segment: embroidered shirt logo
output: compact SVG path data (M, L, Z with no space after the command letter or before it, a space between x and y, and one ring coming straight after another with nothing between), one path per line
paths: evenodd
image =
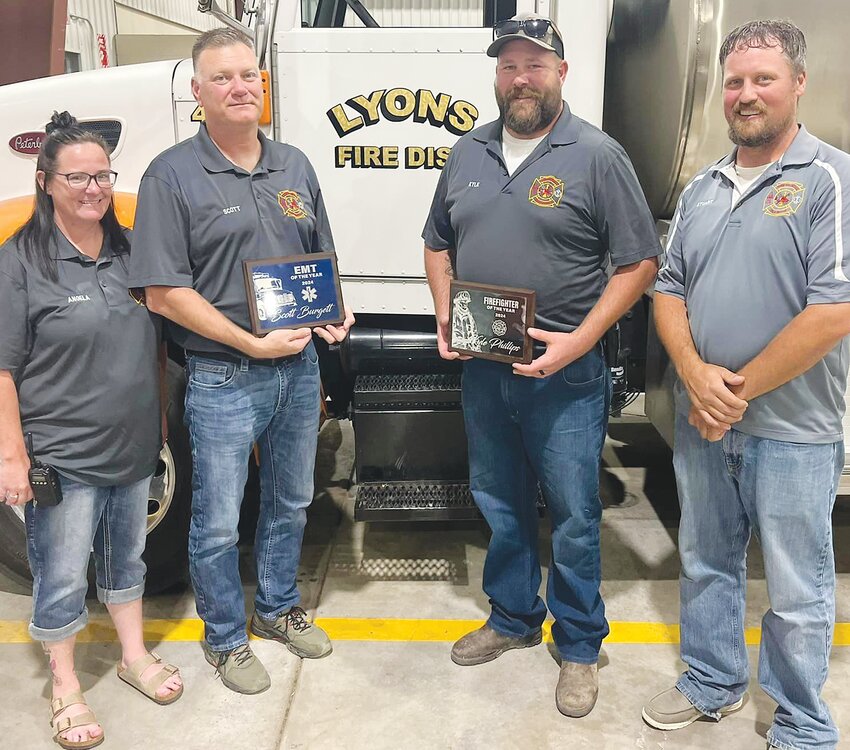
M295 219L302 219L307 217L303 201L296 191L290 190L286 190L278 192L278 202L282 209L285 215Z
M764 215L775 217L784 217L795 213L802 204L804 197L805 188L801 183L790 181L780 181L773 186L765 198L763 209Z
M232 206L222 209L223 214L226 215L238 212L241 212L241 206Z
M540 207L550 208L557 207L560 203L563 196L564 186L564 181L554 176L539 176L533 180L529 193L529 202Z
M68 296L68 304L79 302L90 301L89 295L85 294L78 295L74 295Z

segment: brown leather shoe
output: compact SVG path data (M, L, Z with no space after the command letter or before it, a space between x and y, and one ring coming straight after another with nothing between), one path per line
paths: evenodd
M523 637L506 636L498 633L485 624L480 629L470 632L458 640L454 645L451 652L451 659L457 664L463 666L477 665L494 660L507 650L536 646L542 642L542 631L539 629L531 634Z
M579 718L588 715L595 705L598 695L598 679L597 664L583 664L563 661L555 694L557 708L565 716Z

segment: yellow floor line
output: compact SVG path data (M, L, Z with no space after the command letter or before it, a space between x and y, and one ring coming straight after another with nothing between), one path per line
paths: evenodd
M391 619L369 618L335 618L319 617L316 621L335 641L411 642L451 642L484 623L480 620ZM679 644L679 626L675 624L644 622L611 622L606 644ZM154 642L197 642L203 638L203 623L198 619L150 619L145 621L145 639ZM86 629L77 635L78 642L117 642L116 633L108 620L92 620ZM0 620L0 645L30 643L26 621ZM833 646L850 646L850 623L836 623ZM745 635L747 645L757 645L760 641L760 628L746 628ZM550 622L544 624L544 640L551 641Z

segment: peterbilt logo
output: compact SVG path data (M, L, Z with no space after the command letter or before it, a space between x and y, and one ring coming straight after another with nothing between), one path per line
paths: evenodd
M46 134L42 131L33 131L19 134L12 137L9 142L9 147L15 152L27 155L34 155L38 154L43 140Z

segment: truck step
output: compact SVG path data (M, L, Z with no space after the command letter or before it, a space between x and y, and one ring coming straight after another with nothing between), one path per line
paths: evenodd
M431 408L444 408L459 409L461 396L460 374L394 374L392 375L365 375L356 377L354 389L354 408L367 410L396 408L412 409Z
M355 521L436 520L478 520L482 517L474 502L469 486L465 483L374 482L358 484L355 502ZM542 516L545 506L542 494L539 490L536 503L538 514Z
M417 520L473 520L482 518L474 502L467 483L456 483L390 482L384 483L377 482L358 485L355 503L355 521Z

